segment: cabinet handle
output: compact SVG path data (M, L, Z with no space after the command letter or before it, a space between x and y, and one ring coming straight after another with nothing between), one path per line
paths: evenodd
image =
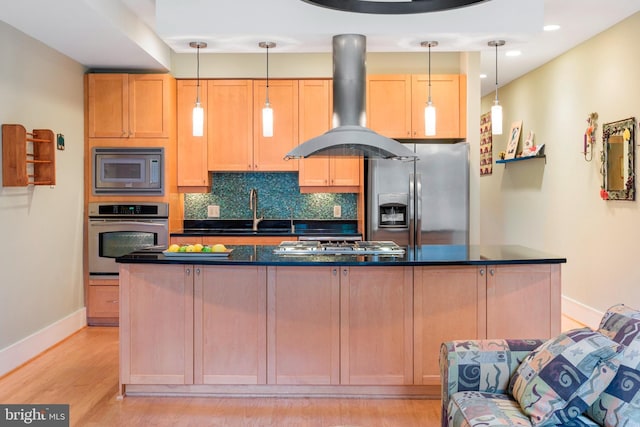
M348 273L348 271L345 267L342 272L343 276L344 276L346 277Z
M335 277L337 274L337 270L335 267L332 271L332 273Z
M118 304L119 302L119 300L109 300L105 302L113 304Z
M483 276L484 276L485 272L484 268L481 268L479 272L480 275Z
M494 276L495 272L495 270L493 269L489 269L489 274L492 276Z
M191 270L192 269L188 268L186 270L186 275L189 276L191 275Z
M200 275L200 268L197 268L195 271L196 275Z

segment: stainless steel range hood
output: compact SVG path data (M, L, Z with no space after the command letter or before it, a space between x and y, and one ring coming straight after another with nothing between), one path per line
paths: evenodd
M284 159L304 158L314 156L356 156L361 155L367 158L416 159L415 153L396 141L378 134L365 127L366 117L365 109L366 83L366 67L365 63L366 49L366 39L364 35L350 34L333 36L333 100L334 104L333 117L333 129L298 146L286 155Z

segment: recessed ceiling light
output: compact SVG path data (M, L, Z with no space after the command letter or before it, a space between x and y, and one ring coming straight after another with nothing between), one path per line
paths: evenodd
M486 74L483 73L479 75L480 79L486 79L488 77L487 74Z
M560 25L554 24L548 24L550 25L545 25L543 28L543 30L549 32L558 30L561 28Z
M509 57L516 57L521 55L521 51L517 50L506 51L505 55Z

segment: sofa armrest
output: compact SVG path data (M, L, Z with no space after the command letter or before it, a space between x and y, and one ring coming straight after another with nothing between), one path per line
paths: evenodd
M476 391L496 393L502 393L506 392L512 375L525 357L533 350L542 344L545 340L534 340L494 339L490 340L483 340L449 341L441 344L440 363L442 393L442 416L444 426L447 415L446 411L450 396L459 391Z

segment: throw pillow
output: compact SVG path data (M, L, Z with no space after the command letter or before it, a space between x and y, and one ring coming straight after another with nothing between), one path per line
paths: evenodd
M569 424L587 409L598 397L613 379L620 362L618 354L622 347L608 338L588 328L582 328L569 331L547 341L527 356L518 368L510 381L509 390L522 409L530 418L534 426L552 426Z

